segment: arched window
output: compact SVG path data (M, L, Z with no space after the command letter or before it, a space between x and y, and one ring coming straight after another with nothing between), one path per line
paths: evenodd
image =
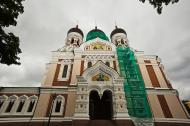
M27 112L32 112L32 111L34 107L35 101L30 101L29 106Z
M12 109L17 99L17 96L13 95L14 96L10 96L8 100L8 104L6 108L5 113L11 112Z
M20 101L17 109L17 112L21 112L25 103L25 101Z
M116 46L119 45L120 45L120 40L118 38L116 41L116 44L117 42Z
M1 109L3 106L3 105L8 98L7 96L3 95L4 96L0 96L0 111Z
M115 45L117 46L118 45L118 41L116 39L115 41Z
M65 100L63 96L62 95L58 95L55 99L54 101L53 108L53 113L51 114L56 115L62 115L64 108Z
M4 102L4 100L0 100L0 110Z
M110 67L110 63L108 62L104 63L109 67Z
M60 112L61 104L62 101L56 101L55 113L56 112Z
M74 38L71 39L71 44L75 43L74 42Z
M78 47L80 45L79 40L78 38L77 43Z
M7 107L5 112L10 112L13 106L15 101L14 100L10 100L12 101L9 101L9 103Z
M34 96L29 97L29 103L28 107L27 112L33 112L35 106L38 98L36 98L38 97L34 95Z
M92 62L88 62L87 68L88 66L88 68L92 67Z
M35 101L30 101L29 106L27 112L32 112L32 111L34 107Z
M62 76L62 78L66 78L68 69L68 65L64 65Z
M19 102L16 112L21 112L23 109L25 102L26 104L27 96L22 96L19 98Z
M121 40L121 44L124 44L124 40L122 38Z

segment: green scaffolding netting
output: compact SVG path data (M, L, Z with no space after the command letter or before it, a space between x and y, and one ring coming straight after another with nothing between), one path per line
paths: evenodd
M118 63L119 61L120 73L123 78L124 76L124 90L127 103L128 112L131 117L144 118L152 118L152 114L148 103L146 91L143 79L142 78L138 64L133 51L128 47L117 47Z

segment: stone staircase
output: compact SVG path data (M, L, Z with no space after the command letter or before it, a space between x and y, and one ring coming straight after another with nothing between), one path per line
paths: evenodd
M134 125L131 120L74 120L72 126L134 126Z

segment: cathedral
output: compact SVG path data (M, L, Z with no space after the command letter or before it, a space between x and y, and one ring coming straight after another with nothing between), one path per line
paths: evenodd
M143 51L138 51L130 47L126 31L123 29L116 26L108 37L103 31L96 27L90 31L84 36L83 31L77 26L68 30L64 46L52 52L52 57L50 61L46 66L46 70L43 77L40 87L0 87L0 126L106 126L190 126L190 117L182 102L179 98L177 90L172 88L171 84L164 72L164 68L159 57L154 55L145 55Z

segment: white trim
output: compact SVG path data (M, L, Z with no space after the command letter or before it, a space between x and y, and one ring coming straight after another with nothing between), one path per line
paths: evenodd
M28 96L24 95L23 95L21 96L20 96L16 102L15 109L14 110L14 114L17 115L23 115L25 111L26 106L27 108L26 104L27 106ZM20 102L24 102L24 104L21 110L21 112L17 112L17 110L19 106Z
M3 105L2 103L0 110L0 113L2 113L2 111L3 111L5 106L6 106L7 103L6 103L8 99L8 96L4 95L2 96L0 96L0 100L3 101Z
M27 117L22 118L24 117L20 118L0 118L0 123L2 123L7 122L5 123L10 122L43 122L41 121L45 122L49 121L49 117L33 117L35 118ZM51 117L51 122L62 121L72 121L73 119L74 118L66 117Z
M1 115L0 116L3 115L12 115L15 109L16 103L18 99L18 96L14 95L13 95L9 97L5 102L2 107L1 111ZM14 102L12 107L11 108L10 112L6 112L7 108L8 107L10 102Z
M0 111L0 115L1 117L4 116L2 117L6 116L10 116L14 115L15 116L29 116L33 115L35 108L35 107L37 103L38 97L35 95L29 97L25 95L23 95L19 97L15 95L13 95L8 98L7 99L4 103ZM14 103L10 112L5 112L9 104L9 102L12 100L14 100ZM32 100L35 102L33 107L32 112L27 112L31 99ZM24 104L22 108L21 112L17 112L17 110L21 101L24 101Z
M26 106L28 107L25 107L25 111L24 115L32 115L34 112L37 104L38 98L36 95L32 95L34 96L31 96L28 98ZM30 103L31 102L33 102L31 101L35 102L33 106L33 108L31 112L28 112L29 107Z
M168 88L158 88L152 87L148 87L147 89L146 87L146 92L149 94L153 93L158 94L170 94L178 96L178 94L177 90Z
M182 123L189 123L190 125L190 119L186 119L172 118L154 118L154 121L157 122L169 122Z
M63 116L64 108L65 104L65 100L64 96L60 95L59 95L54 99L53 103L52 114L52 116ZM60 111L59 112L55 112L56 108L56 105L58 101L61 102L60 109Z
M22 94L26 94L24 93L31 94L38 94L39 93L39 89L43 87L3 87L0 92L2 94L7 94L5 93L13 94L17 94L15 93Z
M56 78L60 81L65 81L69 80L70 75L71 71L71 69L72 61L70 60L62 60L61 62L61 66L59 71L58 78ZM64 69L64 68L67 64L68 66L66 74L66 77L62 77Z

